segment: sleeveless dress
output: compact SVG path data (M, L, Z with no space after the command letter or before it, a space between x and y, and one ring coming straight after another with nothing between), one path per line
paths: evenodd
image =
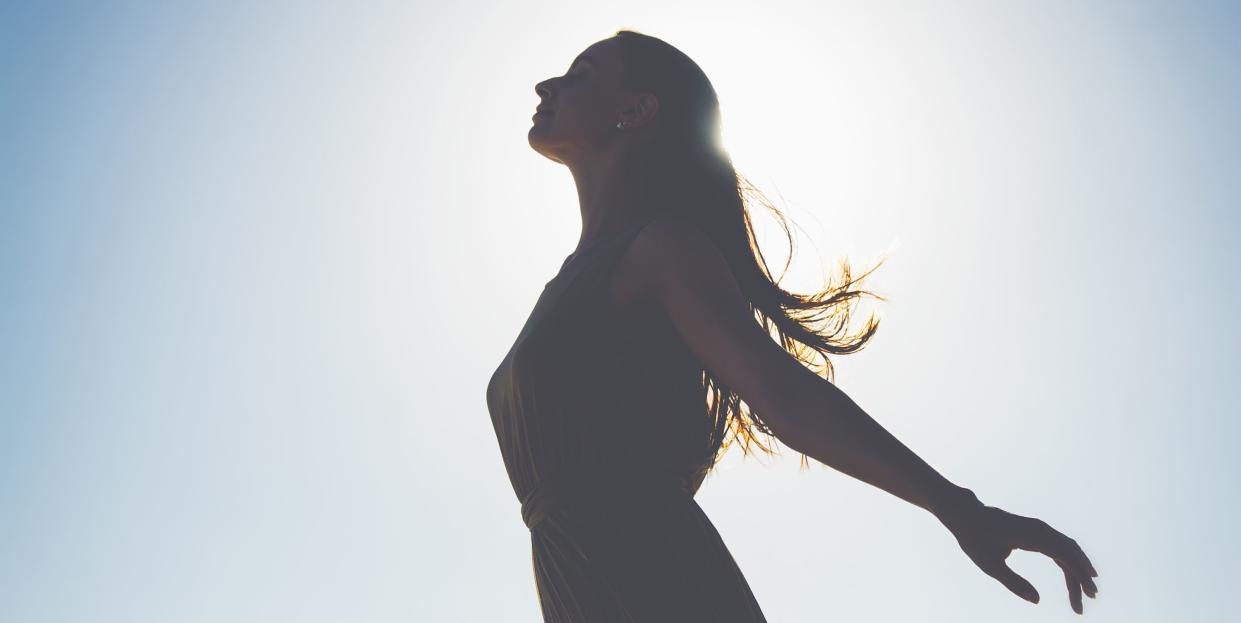
M513 345L489 380L485 397L505 467L531 535L533 576L545 623L644 623L673 622L765 623L765 618L747 582L711 521L693 498L716 453L702 385L702 367L663 314L652 311L620 313L610 301L609 286L616 263L633 238L653 218L648 217L588 244L569 258L544 289Z

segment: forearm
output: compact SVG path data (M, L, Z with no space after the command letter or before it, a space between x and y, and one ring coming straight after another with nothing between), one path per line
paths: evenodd
M775 433L784 444L841 472L872 485L930 512L939 518L964 505L979 503L971 490L954 484L939 473L873 419L845 393L833 384L820 378L812 391L801 392L801 398L790 408L795 424Z

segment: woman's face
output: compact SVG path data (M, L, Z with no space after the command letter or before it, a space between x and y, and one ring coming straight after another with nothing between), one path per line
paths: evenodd
M617 39L604 39L588 47L573 61L565 75L545 80L537 84L535 89L540 99L538 107L548 112L536 112L528 137L530 145L538 152L552 160L567 164L589 160L603 150L631 126L639 125L641 120L634 110L635 97L622 90L619 83L622 69ZM627 122L624 130L615 127L620 120Z

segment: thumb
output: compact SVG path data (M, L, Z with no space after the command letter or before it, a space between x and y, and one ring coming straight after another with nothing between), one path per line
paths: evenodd
M1031 583L1008 567L1006 563L1001 562L987 573L996 579L1012 592L1026 600L1036 604L1039 602L1039 593Z

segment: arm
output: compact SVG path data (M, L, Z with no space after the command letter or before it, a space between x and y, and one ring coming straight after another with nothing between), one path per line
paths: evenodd
M942 520L963 505L981 504L971 490L956 485L943 476L872 418L845 393L827 380L812 374L814 381L795 385L787 394L787 408L794 422L776 434L780 440L793 449L806 454L839 471L876 487L928 511Z
M719 249L703 232L681 223L657 221L640 232L628 255L634 256L634 273L647 275L649 295L656 299L688 346L709 371L741 396L763 419L783 443L843 473L863 481L939 516L964 503L980 504L971 491L950 482L887 431L835 385L812 372L770 338L753 317Z
M631 297L653 298L706 369L739 394L758 413L782 442L844 473L882 489L933 513L955 538L964 552L982 571L1022 598L1038 604L1039 595L1034 586L1004 563L1015 548L1047 554L1063 571L1072 609L1081 615L1083 590L1092 598L1097 595L1097 572L1077 542L1038 519L983 505L970 490L952 484L883 428L834 385L813 373L771 339L754 318L722 254L709 237L689 224L655 221L641 231L622 260L622 270L637 276Z

